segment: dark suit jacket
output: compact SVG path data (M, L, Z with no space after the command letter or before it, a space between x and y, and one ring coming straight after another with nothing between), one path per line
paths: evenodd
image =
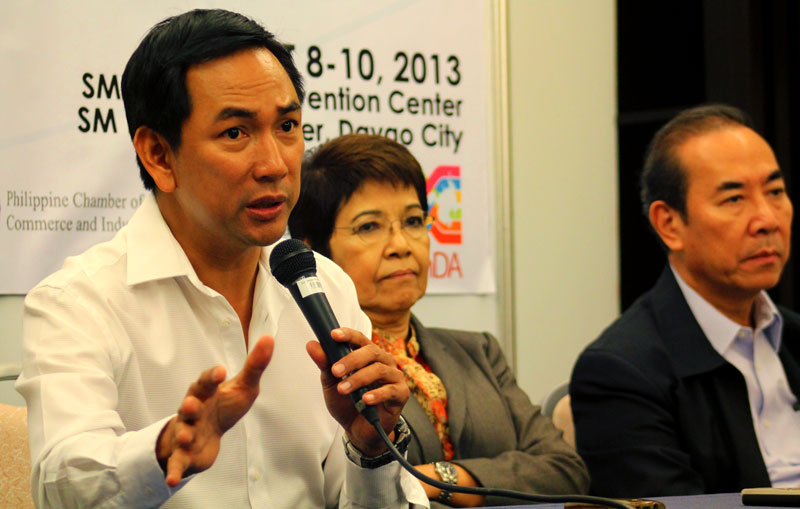
M667 267L654 287L640 298L594 342L581 354L574 368L570 388L578 450L588 466L592 478L591 493L599 495L621 497L640 497L708 493L735 492L747 487L765 487L771 484L756 440L744 378L737 369L722 358L708 341L694 317L669 267ZM800 394L800 315L780 308L785 323L779 355L794 394Z
M585 467L575 451L561 438L561 434L519 388L495 338L489 334L423 327L416 318L412 318L422 354L436 375L440 377L447 391L448 399L447 407L451 438L454 448L454 462L468 470L483 486L544 494L585 493L588 487L588 478ZM434 428L415 398L411 396L402 413L413 431L407 459L414 465L443 460L442 447ZM486 500L486 505L524 502L497 498Z

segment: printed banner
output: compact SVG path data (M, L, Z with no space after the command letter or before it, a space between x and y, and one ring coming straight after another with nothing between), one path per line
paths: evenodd
M490 138L486 128L490 114L487 4L479 0L399 1L352 0L279 2L269 1L196 3L145 1L125 3L97 1L71 2L8 2L0 7L0 65L3 69L1 102L6 120L0 128L0 260L0 293L24 293L63 263L64 258L110 238L125 225L144 197L121 99L120 80L125 63L145 32L161 19L197 7L224 7L252 16L294 49L295 59L306 81L306 100L303 107L303 132L307 149L336 136L353 132L381 134L406 145L421 163L428 179L428 197L432 219L429 293L490 293L495 292L489 188Z

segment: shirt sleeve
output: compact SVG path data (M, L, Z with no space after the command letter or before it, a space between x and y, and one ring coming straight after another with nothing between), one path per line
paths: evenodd
M373 469L362 468L346 458L341 428L334 441L325 464L326 477L344 471L344 482L336 500L328 505L346 509L372 508L376 509L391 508L429 508L429 501L420 482L395 461L383 466Z
M361 467L346 459L347 467L346 480L342 494L340 508L360 508L364 507L377 508L429 508L429 501L420 482L408 472L396 461L375 469L367 469Z
M26 297L23 319L23 371L15 387L27 401L29 442L32 465L32 494L37 507L156 507L163 503L186 483L187 478L175 488L169 488L155 454L155 443L170 416L136 431L127 431L117 411L118 393L114 378L120 368L119 355L112 342L112 336L98 310L61 288L39 286Z

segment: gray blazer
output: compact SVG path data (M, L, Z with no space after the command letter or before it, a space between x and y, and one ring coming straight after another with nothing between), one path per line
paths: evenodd
M422 354L436 375L440 377L447 391L448 401L447 409L454 454L453 462L465 468L482 486L541 494L585 494L589 487L589 477L585 465L575 451L561 437L561 433L518 386L496 339L490 334L424 327L412 316ZM408 449L408 459L414 465L443 460L442 447L434 428L415 398L410 397L402 413L412 430L412 440ZM490 496L485 505L521 504L526 502Z

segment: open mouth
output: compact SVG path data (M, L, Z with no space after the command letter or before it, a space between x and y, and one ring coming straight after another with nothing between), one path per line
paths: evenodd
M249 213L259 219L267 220L275 217L283 210L286 199L283 197L263 197L249 203L246 207Z

